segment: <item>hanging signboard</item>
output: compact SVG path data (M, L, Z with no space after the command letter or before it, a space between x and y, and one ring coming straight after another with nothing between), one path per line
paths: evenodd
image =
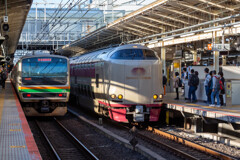
M174 59L182 58L183 51L182 50L178 50L176 51L175 51L174 55Z
M213 44L212 47L212 51L229 51L230 49L230 44Z

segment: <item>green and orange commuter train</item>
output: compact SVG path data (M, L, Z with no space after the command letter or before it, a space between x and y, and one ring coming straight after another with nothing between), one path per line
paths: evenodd
M62 116L66 114L67 110L67 103L69 99L70 87L69 61L66 57L55 55L33 55L31 56L25 56L20 59L16 64L13 69L11 73L11 81L14 86L17 93L26 116Z

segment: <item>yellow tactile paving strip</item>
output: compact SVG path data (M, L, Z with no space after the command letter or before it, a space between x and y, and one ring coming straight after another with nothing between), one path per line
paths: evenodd
M4 105L4 100L5 94L0 94L0 127L1 125L2 116L2 112ZM5 90L0 91L3 92L5 92Z

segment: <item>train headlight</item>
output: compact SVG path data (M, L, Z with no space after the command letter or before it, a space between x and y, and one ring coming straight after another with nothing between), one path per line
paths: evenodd
M160 93L159 98L162 99L163 97L162 93L161 95Z
M154 94L156 95L153 95L153 98L156 99L158 98L158 95Z
M123 95L119 94L121 95L118 95L118 99L123 99Z
M115 93L114 95L113 93L111 96L112 99L115 99L116 97Z

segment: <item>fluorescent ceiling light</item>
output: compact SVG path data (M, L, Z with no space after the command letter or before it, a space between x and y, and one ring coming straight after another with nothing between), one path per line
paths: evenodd
M234 25L232 26L234 27L240 27L240 24L236 24Z
M157 40L152 40L154 41L149 41L149 44L157 43L159 41Z
M216 31L222 30L222 28L216 28L214 29L209 29L204 31L204 33Z
M185 37L190 36L196 34L194 33L188 33L190 34L186 34L179 36L181 37Z
M170 37L168 38L164 38L163 41L171 40L175 38L174 37Z

